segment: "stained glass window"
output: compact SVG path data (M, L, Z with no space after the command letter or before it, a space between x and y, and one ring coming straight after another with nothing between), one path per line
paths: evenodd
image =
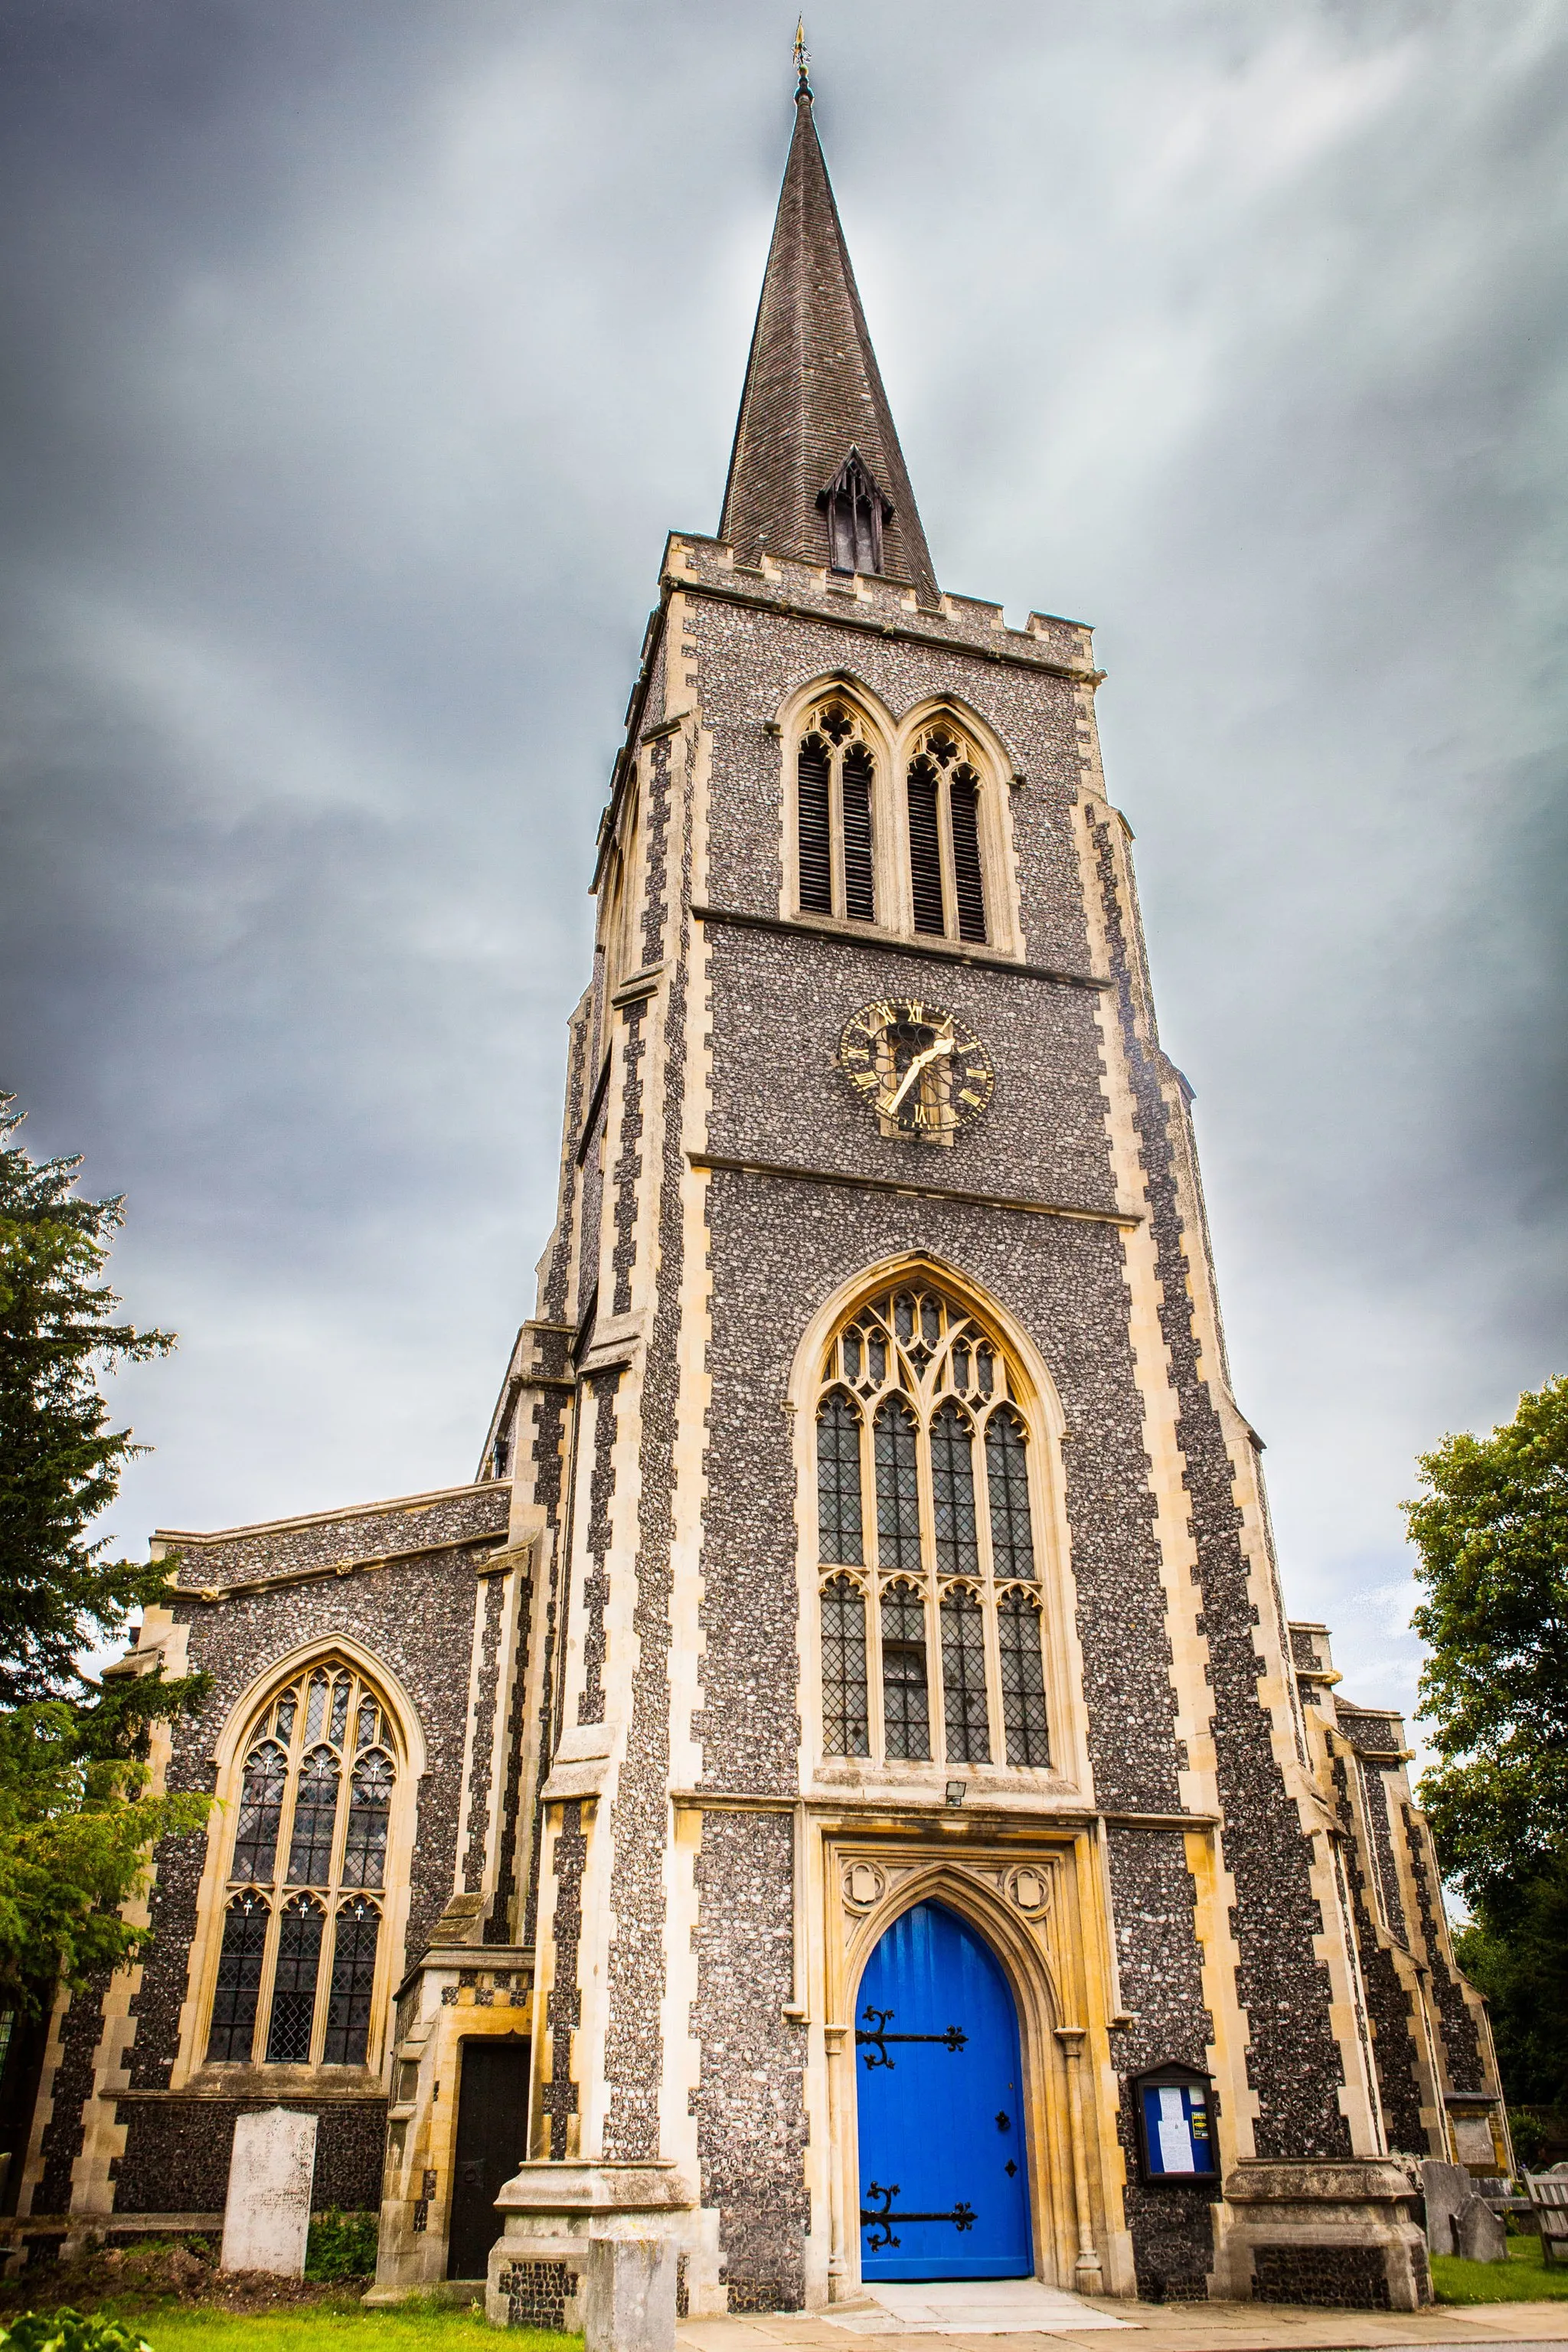
M998 1579L1033 1579L1035 1571L1026 1444L1022 1423L1012 1411L999 1407L986 1423L985 1444L994 1571Z
M353 1668L329 1663L300 1675L261 1709L243 1765L228 1880L240 1887L225 1913L207 2039L207 2060L213 2063L364 2064L372 2036L379 1908L363 1891L384 1885L398 1763L386 1703ZM323 1970L328 1976L328 1999L319 2000Z
M324 1920L322 1908L312 1895L300 1895L289 1899L282 1910L267 2044L267 2062L273 2063L304 2063L310 2060Z
M370 2028L380 1916L375 1905L361 1895L343 1903L336 1913L332 1964L323 2053L324 2063L362 2064L365 2059Z
M226 1907L206 2053L207 2063L250 2063L270 1916L264 1898L252 1890L234 1896Z
M835 1756L867 1756L869 1752L868 1698L866 1607L864 1596L850 1578L838 1575L825 1584L821 1596L822 1680L825 1753Z
M978 1597L967 1589L954 1588L944 1594L941 1607L942 1646L946 1753L948 1761L989 1762L990 1755L984 1612Z
M288 1760L286 1748L268 1739L252 1749L246 1762L237 1820L231 1880L268 1882L271 1879L288 1782Z
M937 1572L942 1575L977 1575L980 1565L975 1512L971 1431L960 1408L950 1400L939 1408L932 1419L930 1435Z
M859 1415L842 1392L833 1391L823 1401L817 1415L818 1556L826 1563L861 1565L863 1561L863 1533Z
M1046 1767L1049 1760L1038 1560L1029 1498L1030 1397L1008 1348L976 1317L935 1284L907 1280L858 1309L827 1343L816 1426L825 1753L847 1756L871 1752L876 1709L868 1710L867 1695L880 1693L881 1753L889 1759L931 1759L933 1747L950 1763ZM862 1498L863 1419L869 1420L875 1507L868 1527ZM941 1699L932 1692L928 1635L934 1606L941 1646ZM867 1570L868 1588L832 1571L841 1564Z
M997 1612L1004 1722L1009 1765L1037 1767L1049 1763L1048 1727L1043 1675L1039 1609L1030 1596L1014 1590L1003 1595Z
M879 1563L884 1571L907 1569L918 1570L921 1566L916 1418L906 1404L892 1399L882 1406L876 1416L874 1433Z
M332 1748L321 1745L306 1758L300 1773L295 1805L288 1878L292 1886L323 1884L329 1880L341 1774L339 1758Z
M885 1749L889 1759L928 1759L931 1753L924 1600L921 1592L902 1585L883 1591L880 1612Z
M384 1753L375 1750L363 1757L353 1769L341 1882L347 1886L380 1888L383 1885L394 1776L390 1762Z

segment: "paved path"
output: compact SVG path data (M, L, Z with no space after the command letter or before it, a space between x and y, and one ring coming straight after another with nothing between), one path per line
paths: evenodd
M1110 2352L1109 2329L1134 2328L1142 2341L1127 2352L1342 2352L1399 2346L1447 2346L1488 2352L1568 2352L1568 2301L1435 2307L1415 2314L1319 2310L1298 2306L1216 2303L1155 2305L1074 2296L1029 2282L935 2288L931 2286L884 2288L877 2301L836 2314L773 2314L684 2321L679 2328L679 2352L851 2352L847 2336L883 2345L910 2333L942 2334L955 2349L973 2343L975 2352L1054 2351L1057 2346L1081 2342L1087 2352Z

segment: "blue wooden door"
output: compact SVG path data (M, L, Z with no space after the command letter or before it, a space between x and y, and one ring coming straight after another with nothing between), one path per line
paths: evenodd
M858 1996L856 2031L862 2271L868 2281L1028 2276L1033 2271L1017 2015L1001 1967L981 1937L948 1908L927 1902L904 1914L885 1934L866 1968Z

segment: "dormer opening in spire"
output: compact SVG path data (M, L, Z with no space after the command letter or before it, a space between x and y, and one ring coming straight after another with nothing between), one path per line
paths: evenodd
M913 587L920 604L934 605L940 593L864 316L814 121L813 91L803 75L795 93L796 121L751 346L719 533L742 564L755 567L764 554L841 572L877 572Z
M827 519L829 569L841 573L881 573L883 567L883 528L893 517L894 506L870 475L857 447L853 446L830 482L818 494L816 503Z

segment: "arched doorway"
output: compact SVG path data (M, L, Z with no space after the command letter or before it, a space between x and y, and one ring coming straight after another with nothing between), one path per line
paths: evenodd
M1012 1994L998 1961L978 1933L945 1906L927 1901L904 1913L881 1937L864 1971L856 2005L861 2273L868 2281L1028 2276L1034 2273L1018 2023Z

